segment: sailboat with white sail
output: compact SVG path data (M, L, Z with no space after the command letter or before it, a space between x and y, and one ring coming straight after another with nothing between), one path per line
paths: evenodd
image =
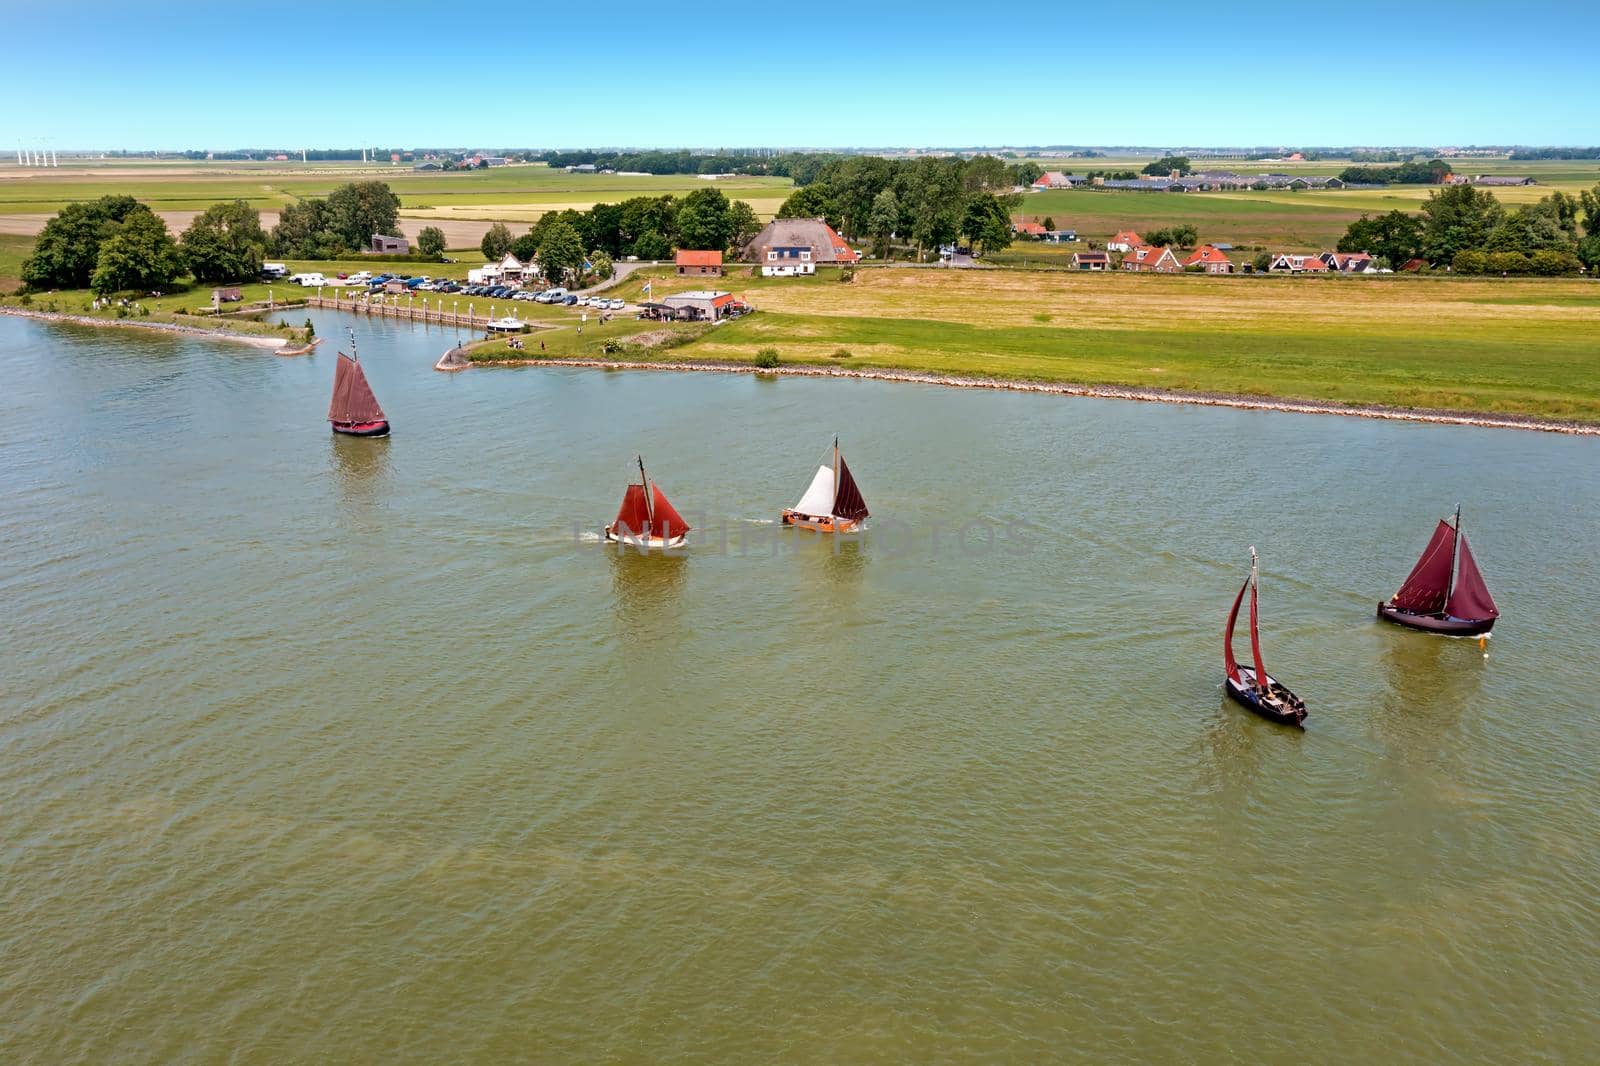
M819 467L807 489L795 506L784 510L781 517L784 525L827 533L855 533L870 513L839 448L837 434L834 438L830 455Z

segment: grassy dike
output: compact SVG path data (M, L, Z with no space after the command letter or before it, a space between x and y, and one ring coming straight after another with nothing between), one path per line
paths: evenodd
M760 279L741 266L715 285L745 296L759 313L715 327L671 327L625 318L578 336L568 323L529 336L544 352L507 353L501 343L478 349L477 358L585 359L750 365L760 349L775 348L784 364L858 371L910 371L963 379L1055 383L1303 401L1326 405L1436 410L1600 424L1600 346L1593 341L1600 285L1577 280L1414 278L1319 278L1087 275L1033 272L866 268L845 284L831 270L809 279ZM652 272L656 297L708 283ZM641 297L643 278L636 274L610 292L635 300Z

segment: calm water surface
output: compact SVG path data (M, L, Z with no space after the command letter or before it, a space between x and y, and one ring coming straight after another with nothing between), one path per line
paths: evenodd
M242 346L0 319L0 916L0 1061L554 1061L1594 1061L1600 1035L1600 800L1594 770L1600 750L1600 444L1555 436L864 383L560 370L431 372L447 338L390 322L356 323L368 375L397 428L389 441L331 439L324 420L334 351L285 360ZM1504 617L1485 659L1476 646L1380 627L1371 616L1456 501ZM1312 707L1303 735L1254 719L1221 699L1220 627L1253 543L1261 547L1267 661ZM614 515L635 449L701 535L686 559L617 558L585 534ZM773 529L836 429L875 517L873 533L840 547Z

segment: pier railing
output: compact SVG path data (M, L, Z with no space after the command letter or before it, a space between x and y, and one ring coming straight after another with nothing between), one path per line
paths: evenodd
M485 329L493 318L494 306L490 305L487 311L480 311L475 302L462 309L457 301L434 300L409 298L397 300L392 298L370 299L365 297L343 298L317 295L309 298L305 302L311 307L344 311L475 330Z

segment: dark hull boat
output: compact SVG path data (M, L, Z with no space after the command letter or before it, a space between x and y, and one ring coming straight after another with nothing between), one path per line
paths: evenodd
M830 463L820 465L810 485L795 507L786 509L781 514L781 524L823 533L855 533L861 529L861 524L869 515L868 508L839 450L838 440L835 436Z
M628 485L616 519L604 529L604 538L607 542L634 546L642 551L653 549L666 550L684 546L689 526L658 487L646 476L641 457L636 456L641 482Z
M1230 610L1225 632L1225 668L1224 689L1229 697L1247 709L1271 721L1302 728L1307 712L1306 703L1268 673L1263 662L1259 638L1256 552L1251 548L1252 567ZM1242 666L1237 662L1233 649L1233 634L1246 591L1250 596L1250 634L1253 666Z
M1460 510L1458 506L1453 522L1441 518L1427 547L1399 590L1388 602L1378 604L1377 617L1392 623L1425 632L1451 636L1483 636L1492 630L1499 613L1475 560L1467 538L1460 530Z
M383 411L369 385L357 357L339 352L337 358L336 371L328 418L334 432L357 437L379 437L389 435L390 426ZM352 353L355 349L354 338L352 333Z

